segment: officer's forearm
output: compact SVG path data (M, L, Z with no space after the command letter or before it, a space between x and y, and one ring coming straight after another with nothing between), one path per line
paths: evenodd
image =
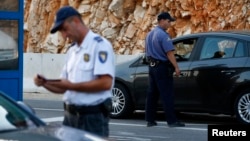
M105 76L101 76L94 80L86 82L74 83L71 85L69 89L76 91L85 92L97 92L101 91L110 90L112 86L112 81L113 81L111 76L107 75L103 75Z
M175 68L179 68L177 63L176 60L175 56L174 55L174 51L169 51L168 53L167 51L167 56L169 61L171 62L174 67Z
M56 87L47 83L46 83L42 86L45 88L50 91L54 93L62 94L67 90L60 88Z

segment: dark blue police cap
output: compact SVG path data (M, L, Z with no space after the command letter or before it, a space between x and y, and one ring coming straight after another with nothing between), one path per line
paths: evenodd
M159 14L157 18L158 22L159 21L162 19L165 19L163 20L167 19L171 21L175 21L176 20L172 17L171 16L168 12L163 12Z
M70 6L65 6L61 8L57 11L56 16L56 20L55 20L53 28L51 29L50 33L54 33L58 31L60 27L65 20L66 19L69 17L77 15L81 16L79 15L81 14L72 7Z

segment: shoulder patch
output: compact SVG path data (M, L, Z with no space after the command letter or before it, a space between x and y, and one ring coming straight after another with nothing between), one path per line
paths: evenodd
M94 40L98 42L102 42L103 40L100 36L96 36L95 38L94 36Z
M99 54L99 60L101 63L105 63L107 59L108 53L105 51L100 51Z

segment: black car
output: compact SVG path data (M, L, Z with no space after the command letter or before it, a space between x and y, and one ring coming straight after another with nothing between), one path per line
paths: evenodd
M173 41L175 48L175 53L177 61L181 71L181 75L177 78L174 74L175 96L175 108L177 112L192 112L230 115L235 116L240 123L250 124L250 31L217 31L219 32L195 33L174 38ZM111 116L113 118L120 118L128 116L136 110L145 110L145 102L148 85L148 66L144 54L141 54L136 57L127 61L117 64L116 71L115 85L113 91L113 110ZM159 110L161 110L161 103L159 100Z
M30 107L24 103L20 101L17 102L10 98L6 93L0 92L0 140L9 141L104 141L104 139L87 132L69 127L57 124L47 124L34 115L34 110Z

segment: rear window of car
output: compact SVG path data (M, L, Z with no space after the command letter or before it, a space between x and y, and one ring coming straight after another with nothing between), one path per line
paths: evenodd
M246 56L246 54L245 47L243 42L235 39L231 39L220 37L209 37L205 39L200 56L200 60L205 59L223 58L242 57Z

